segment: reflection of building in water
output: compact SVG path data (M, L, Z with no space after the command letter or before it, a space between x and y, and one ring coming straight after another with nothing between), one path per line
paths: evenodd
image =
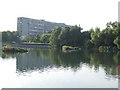
M50 60L48 60L39 56L37 56L35 52L30 52L28 53L20 54L17 58L16 64L18 65L16 66L18 71L24 72L25 70L25 72L29 70L33 70L37 69L44 70L44 69L50 67L48 68L52 67L51 62L50 64Z

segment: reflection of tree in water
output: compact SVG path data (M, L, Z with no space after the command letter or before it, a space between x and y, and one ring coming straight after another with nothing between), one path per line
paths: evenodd
M3 51L2 56L3 59L8 58L17 58L15 57L19 54L18 53L10 52L4 52Z
M50 60L56 65L59 66L63 65L62 66L66 68L69 67L74 68L78 68L79 67L81 62L87 62L90 60L86 59L86 58L82 52L76 52L64 53L61 51L53 51L55 50L51 51L51 57L53 54L53 58L52 56Z
M22 54L17 57L17 63L16 61L17 67L17 71L21 72L25 72L38 69L42 71L43 70L46 68L51 67L51 65L50 60L44 58L40 56L40 52L38 50L37 52L38 48L36 51L33 50L35 49L31 49L30 51L29 49L29 53L26 53Z
M118 73L118 64L120 64L118 61L119 59L120 61L120 52L115 53L111 52L105 52L89 51L85 51L69 52L63 52L59 49L51 49L45 48L42 48L38 49L30 49L28 53L16 54L4 54L4 56L3 58L10 56L15 57L17 56L17 69L20 71L34 70L37 69L44 70L45 68L52 67L62 67L66 69L72 68L71 69L74 71L76 71L81 68L83 64L87 65L90 68L94 67L94 69L98 72L100 67L104 68L105 72L106 72L106 76L115 75L119 74Z
M52 50L54 49L47 51L47 57L44 51L43 53L43 57L49 58L51 60L52 64L56 65L58 67L63 66L64 68L71 67L74 69L75 69L79 68L81 64L79 63L84 63L88 65L91 69L93 66L95 70L98 71L99 71L99 68L102 67L103 67L106 73L106 75L117 75L116 69L118 62L118 60L120 60L118 56L118 54L111 52L105 52L89 51L85 51L73 52L65 53L60 50ZM49 55L48 53L49 51Z
M111 52L103 53L104 52L98 53L100 52L93 52L95 53L91 53L90 56L90 64L94 66L96 70L99 70L99 68L101 65L104 69L106 73L107 78L108 77L111 77L111 75L117 75L116 68L118 63L116 62L117 60L113 57L117 54L115 54Z

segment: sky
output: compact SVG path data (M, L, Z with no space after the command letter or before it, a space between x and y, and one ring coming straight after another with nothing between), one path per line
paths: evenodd
M26 17L36 19L43 19L47 21L62 23L64 23L68 25L80 25L84 30L88 30L91 28L100 27L101 29L105 28L106 24L106 23L111 21L113 22L118 20L118 4L119 0L0 0L0 30L2 31L11 30L9 31L17 30L17 17Z

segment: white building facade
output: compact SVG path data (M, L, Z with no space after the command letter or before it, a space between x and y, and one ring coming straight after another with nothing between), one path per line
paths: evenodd
M31 19L32 18L20 17L18 18L17 19L17 30L19 31L20 35L20 36L24 36L28 35L32 36L37 35L41 35L45 33L51 32L53 30L57 27L59 26L63 28L63 27L67 26L63 23L56 23L43 20Z

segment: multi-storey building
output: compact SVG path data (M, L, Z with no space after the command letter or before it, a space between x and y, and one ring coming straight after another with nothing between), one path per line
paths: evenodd
M50 32L56 28L58 26L63 27L67 26L63 23L56 23L43 20L31 19L32 18L20 17L17 19L17 29L20 33L20 36L24 36L28 35L32 36L37 35L42 35L42 34Z

